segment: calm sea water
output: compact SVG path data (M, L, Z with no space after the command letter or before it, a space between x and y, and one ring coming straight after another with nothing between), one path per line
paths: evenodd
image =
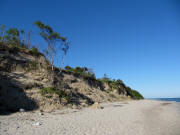
M153 100L158 100L167 101L171 101L180 102L180 98L153 98Z

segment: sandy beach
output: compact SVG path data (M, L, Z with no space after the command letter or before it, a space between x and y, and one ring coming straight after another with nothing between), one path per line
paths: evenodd
M180 103L159 101L145 100L138 101L128 101L112 103L108 103L100 104L102 107L102 109L85 108L81 110L73 109L67 109L59 111L49 112L44 112L42 116L39 111L31 112L20 112L9 115L0 115L0 134L3 135L180 135Z

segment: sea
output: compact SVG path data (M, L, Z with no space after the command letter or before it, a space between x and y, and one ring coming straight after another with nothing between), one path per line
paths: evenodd
M180 102L180 98L151 98L151 100L156 100L167 101Z

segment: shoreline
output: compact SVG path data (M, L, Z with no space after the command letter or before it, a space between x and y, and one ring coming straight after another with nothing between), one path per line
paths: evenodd
M148 98L145 100L150 100L163 101L173 102L177 102L180 103L180 98Z
M72 109L58 110L51 113L44 112L41 116L38 111L33 112L29 112L17 113L9 115L0 115L0 134L3 135L13 134L16 135L24 135L22 134L31 135L41 135L45 134L50 135L58 135L56 134L65 135L111 135L115 135L119 134L126 135L179 135L180 133L180 103L178 102L161 101L145 99L145 100L126 101L110 103L101 103L100 105L104 109L94 109L90 107L82 109L83 110ZM35 125L38 121L40 125Z

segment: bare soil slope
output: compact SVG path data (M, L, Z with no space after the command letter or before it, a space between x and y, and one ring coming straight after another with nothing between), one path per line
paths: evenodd
M77 108L86 107L96 102L104 102L113 101L128 100L130 99L130 95L123 85L121 85L116 89L114 89L106 83L101 83L98 81L91 78L81 76L81 75L69 71L63 70L60 74L60 70L56 68L53 72L49 63L46 59L43 54L39 53L34 55L32 51L24 48L9 46L1 44L0 47L0 113L10 111L8 112L17 111L21 108L28 110L40 109L43 110L49 110L60 109L64 107L68 107ZM44 96L42 93L42 88L53 88L51 87L58 89L53 93L46 93ZM60 93L61 95L56 94Z

